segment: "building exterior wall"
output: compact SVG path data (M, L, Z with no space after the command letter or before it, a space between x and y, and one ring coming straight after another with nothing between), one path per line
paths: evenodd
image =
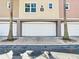
M79 6L78 8L79 2L78 4L79 0L66 0L67 3L69 3L69 8L70 9L66 10L67 19L68 18L76 19L79 18ZM64 10L63 3L64 5L63 1L64 3L64 0L60 0L59 4L60 2L59 7L60 8L59 10L60 14L59 12L60 15L60 18L63 18Z
M20 4L19 11L19 18L24 19L55 19L59 18L59 0L45 0L47 1L41 0L42 1L38 0L20 0L19 3L20 3L19 6ZM25 12L25 3L36 3L36 10L37 8L36 12ZM49 3L52 3L54 5L52 9L49 9L48 6ZM44 7L44 12L41 12L40 9L41 5L45 6Z
M37 0L31 0L33 1L29 0L13 0L14 2L14 17L18 17L22 19L54 19L63 18L63 12L64 12L63 8L64 10L63 5L63 1L65 0L49 0L51 1L47 0L45 1L41 0L43 1ZM79 0L66 0L68 4L69 2L70 6L70 7L67 11L67 18L79 18L79 12L78 14L79 7L76 7L79 5L78 1L79 3ZM10 1L8 0L0 0L0 18L7 17L9 17L9 8L7 8L7 1ZM37 8L36 6L37 10L35 13L33 13L25 12L25 3L32 3L30 2L34 3L33 2L37 4ZM54 6L52 7L54 8L50 9L48 8L48 4L51 3L52 2ZM40 9L41 5L45 6L44 7L44 12L41 12Z
M70 10L67 11L67 17L70 18L79 18L79 12L78 14L79 10L79 6L78 8L79 2L78 4L79 0L68 0L66 1L70 3Z
M63 9L64 5L63 7L64 3L62 2L65 0L60 0L59 3L59 17L62 18L63 18L64 14L63 11L64 13L64 7Z
M37 22L42 21L40 22L44 21L42 22L46 21L45 22L47 21L54 22L55 20L56 24L56 29L57 27L56 32L56 36L61 36L61 31L62 27L61 29L62 25L61 27L62 22L61 21L61 17L62 19L64 14L64 10L63 3L64 5L63 1L65 0L49 0L51 1L47 0L46 1L42 0L41 1L39 0L14 0L14 9L13 7L14 11L14 18L15 16L14 21L18 22L17 23L17 35L18 37L22 36L22 23L24 22L28 22L28 21L32 22L30 21L34 22L39 21ZM77 7L79 4L78 5L79 0L68 0L66 1L70 4L70 8L71 9L67 10L67 14L66 14L68 19L69 18L71 18L67 20L71 22L72 22L76 21L74 22L79 22L79 12L78 14L79 7ZM7 7L7 1L9 0L0 0L0 22L4 20L4 22L7 20L9 19L6 17L9 17L9 9ZM37 11L35 12L25 12L25 3L36 3L37 7L36 5L37 10L36 8ZM48 4L51 3L53 4L53 8L51 9L49 9ZM41 12L40 9L41 5L45 6L44 7L44 12Z
M8 9L7 5L9 1L10 0L0 0L0 18L8 18L9 16L9 7ZM13 10L14 13L14 17L18 17L19 15L19 0L13 0L14 4L13 5L14 9L13 7L14 11Z

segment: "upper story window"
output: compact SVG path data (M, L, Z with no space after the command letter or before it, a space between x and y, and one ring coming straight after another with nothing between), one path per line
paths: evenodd
M29 4L25 4L25 12L30 12L30 4L28 3Z
M70 9L70 4L68 3L65 4L65 9L68 10Z
M10 8L10 1L7 1L7 8Z
M52 3L49 3L49 8L52 9L53 5L52 7Z
M36 5L37 4L33 3L31 5L31 12L36 12Z
M26 3L25 6L25 12L36 12L36 3Z

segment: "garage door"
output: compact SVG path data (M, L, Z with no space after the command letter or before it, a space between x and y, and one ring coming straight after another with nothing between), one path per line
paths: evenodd
M22 36L56 36L56 23L54 22L23 22L22 25Z
M69 37L70 36L79 36L79 22L67 22L68 26ZM64 23L62 23L61 26L61 31L63 37L64 34Z
M8 36L9 30L9 22L0 22L0 36ZM13 26L13 35L16 36L16 23L14 21Z

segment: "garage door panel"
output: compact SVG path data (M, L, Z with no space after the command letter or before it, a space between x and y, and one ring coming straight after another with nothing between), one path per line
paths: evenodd
M79 22L67 22L68 28L69 37L70 36L79 36ZM63 37L64 33L64 23L62 23L61 26L61 34Z
M56 36L56 23L48 22L23 22L22 25L22 36Z
M9 24L10 26L9 22L0 22L0 36L8 36L9 30ZM16 23L13 23L13 36L16 36L16 30L17 26L16 28Z

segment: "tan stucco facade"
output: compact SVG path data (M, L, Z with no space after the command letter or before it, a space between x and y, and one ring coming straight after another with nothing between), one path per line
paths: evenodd
M79 6L78 8L79 2L78 4L79 0L66 0L66 4L67 2L69 4L69 8L70 9L66 10L66 16L69 21L69 17L70 19L71 20L75 20L75 19L79 20L79 11L78 13L79 9ZM64 16L64 5L63 7L64 3L64 0L60 0L59 3L59 10L60 18L63 18Z
M0 18L8 18L10 14L9 13L9 7L8 9L7 5L9 1L10 0L0 0ZM14 7L13 9L14 9L13 13L14 11L14 17L18 17L19 15L19 0L13 0L14 4L13 3Z
M45 0L47 1L43 0L20 0L19 3L20 3L19 6L20 4L19 11L19 18L24 19L55 19L59 18L59 0ZM33 12L28 13L30 12L25 12L25 6L24 8L25 4L26 3L36 3L36 10L37 8L36 12L32 13ZM49 9L48 5L49 3L53 3L53 5L54 5L52 9ZM41 5L45 6L44 7L44 12L41 12L40 9Z
M64 11L63 8L64 10L63 6L63 2L64 0L45 0L47 1L41 0L13 0L14 4L14 9L13 7L14 11L14 16L15 18L24 19L36 19L37 21L37 19L41 20L42 19L46 20L51 19L56 19L63 18ZM68 10L67 11L67 18L71 18L75 19L78 18L79 20L79 12L78 14L79 7L75 7L78 6L78 2L79 0L71 0L73 1L69 0L66 0L70 5L70 9ZM7 2L10 0L0 0L0 18L8 18L10 14L9 13L9 8L7 6ZM25 3L36 3L36 12L25 12ZM53 8L51 9L49 9L48 4L51 3L53 4ZM41 12L40 10L42 4L44 7L44 12Z
M61 32L62 27L61 29L62 25L61 27L62 21L64 21L63 17L64 19L63 14L64 14L63 11L64 13L63 2L65 0L13 0L14 2L13 6L14 4L14 9L13 7L14 11L14 21L18 23L16 23L17 25L17 35L18 37L22 36L22 26L23 22L52 22L53 23L54 22L56 26L56 36L59 36L60 38L61 34L62 30ZM68 0L66 1L70 2L70 9L65 12L67 12L66 16L67 14L67 18L71 18L66 20L72 22L79 22L79 14L78 16L79 12L78 14L79 7L75 7L79 4L78 3L79 0L76 0L76 3L75 0L74 0L70 1L72 0ZM9 12L9 8L7 8L7 1L9 0L0 0L0 19L1 23L2 21L6 22L5 21L10 19L9 16L10 15ZM25 3L36 3L36 12L25 12ZM49 7L49 3L52 3L53 4L53 8L51 9L49 9L48 5ZM44 12L41 12L40 10L42 4L44 7ZM73 3L71 2L73 1Z
M49 0L51 1L47 0L46 1L42 0L41 1L39 0L13 0L14 4L13 3L14 7L13 9L14 9L13 13L14 11L14 17L18 18L19 17L21 19L55 19L59 18L59 0ZM8 18L9 16L9 7L8 9L7 4L9 0L0 0L0 18ZM25 12L25 3L36 3L36 12ZM53 8L51 9L50 10L48 6L50 2L51 3L53 4ZM41 12L40 10L42 4L44 7L44 12Z

